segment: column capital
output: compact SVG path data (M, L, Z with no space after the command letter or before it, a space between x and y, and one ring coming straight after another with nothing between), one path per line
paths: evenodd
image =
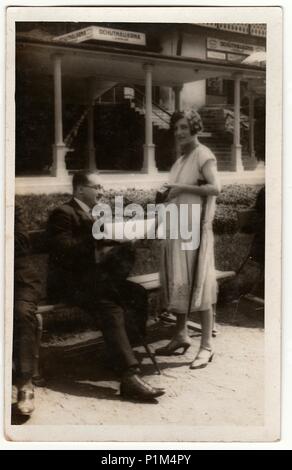
M61 58L65 55L61 53L52 53L51 55L51 59L54 60L59 59L63 59Z
M242 72L236 72L233 74L233 78L235 79L239 79L239 80L243 78L243 76L244 76Z
M146 71L152 71L154 67L154 65L150 63L144 63L143 65L143 69Z

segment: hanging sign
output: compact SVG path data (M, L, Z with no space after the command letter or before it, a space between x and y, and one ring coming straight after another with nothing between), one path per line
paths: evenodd
M207 53L207 58L213 59L226 60L226 54L223 52L214 51L208 50Z
M240 58L244 58L254 52L261 51L265 51L265 47L250 44L242 43L235 42L223 39L214 38L208 37L207 40L207 57L212 57L211 50L214 54L215 50L218 54L217 58L219 59L222 58L222 60L235 61L240 60ZM241 56L236 60L235 54L240 54ZM226 54L226 58L224 53L232 53L230 54Z
M59 36L54 38L55 41L60 41L74 43L81 43L87 41L104 41L124 43L139 45L146 45L146 36L144 33L117 29L108 28L100 26L91 26L80 30L77 30L67 34Z

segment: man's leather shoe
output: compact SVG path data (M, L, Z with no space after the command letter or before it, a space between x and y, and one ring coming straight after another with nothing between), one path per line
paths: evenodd
M120 389L120 393L123 398L142 400L148 401L157 398L165 393L164 390L153 387L148 384L140 378L137 374L132 374L134 375L127 376L123 379L121 385Z
M27 389L23 389L19 390L18 395L18 400L17 407L18 411L21 415L30 416L34 410L35 409L34 404L34 393L33 389L29 388Z
M39 375L37 375L32 377L32 381L33 385L37 386L38 387L44 387L46 386L46 382L43 376Z

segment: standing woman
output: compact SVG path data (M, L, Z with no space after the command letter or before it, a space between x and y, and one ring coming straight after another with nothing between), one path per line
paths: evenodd
M190 216L193 204L200 204L200 244L198 249L182 250L183 238L173 239L168 238L163 241L160 276L161 284L162 307L177 317L175 333L170 342L166 346L156 350L157 355L171 355L181 348L184 354L191 344L187 328L187 314L199 310L202 327L202 334L200 348L190 368L194 369L206 367L213 357L214 351L212 343L213 309L217 299L217 289L214 259L214 245L212 223L214 218L216 197L220 191L220 186L217 173L216 158L210 149L200 143L197 135L202 129L202 122L198 113L191 109L183 112L175 112L172 117L171 123L176 142L179 146L181 155L171 168L168 187L169 191L165 204L175 204L179 210L180 204L187 204Z

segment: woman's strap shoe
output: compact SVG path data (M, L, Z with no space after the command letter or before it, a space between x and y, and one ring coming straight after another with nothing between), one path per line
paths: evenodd
M168 356L175 355L175 354L178 350L182 349L181 355L185 354L191 345L192 344L188 341L185 341L181 342L176 342L170 343L164 347L159 348L155 350L155 354L161 356Z
M212 349L201 347L196 357L190 366L190 369L200 369L205 368L208 364L208 363L212 362L214 356L214 352Z

